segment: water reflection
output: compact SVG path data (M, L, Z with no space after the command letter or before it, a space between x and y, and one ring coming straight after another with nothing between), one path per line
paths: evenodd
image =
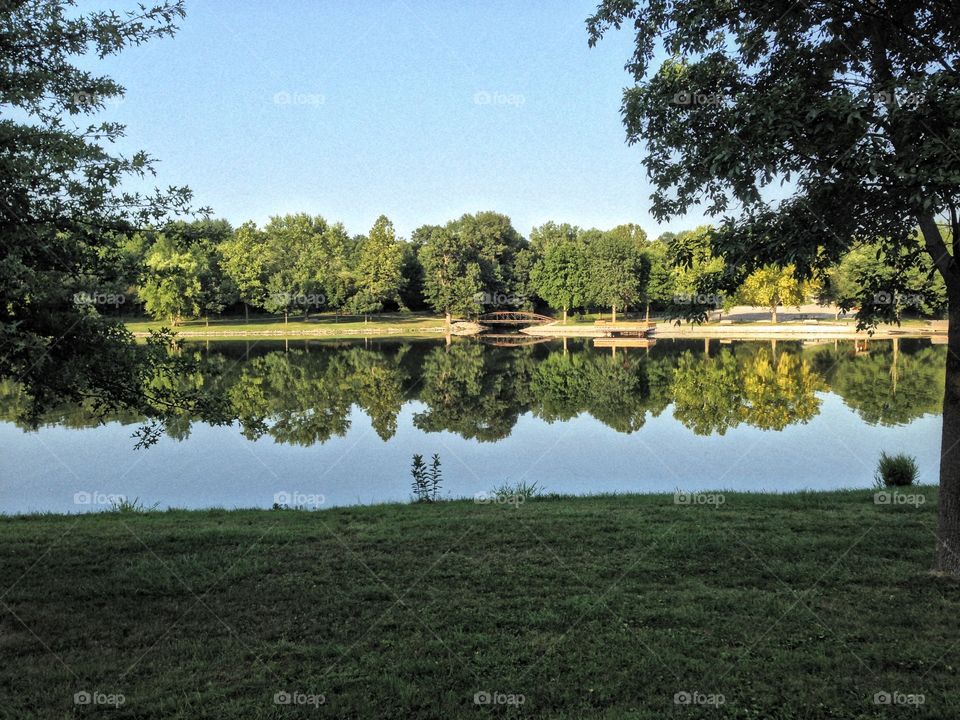
M413 417L414 427L425 432L449 431L467 439L489 442L508 438L522 415L529 414L551 424L586 414L619 433L634 433L673 404L673 418L696 435L722 434L741 425L777 431L816 418L826 391L837 395L869 425L903 425L925 414L941 412L945 348L920 340L872 341L860 352L851 341L811 345L796 342L722 344L699 341L662 341L650 349L620 349L614 354L593 349L587 342L498 349L465 340L449 346L431 342L383 341L362 343L280 342L189 344L184 349L204 360L204 372L177 379L187 387L222 385L241 419L241 431L249 440L267 436L282 444L309 446L344 436L350 429L352 408L361 409L383 442L395 436L402 407L413 400L421 403ZM44 424L80 429L98 424L88 407L73 406L54 409L44 417ZM0 420L14 422L26 400L13 382L0 383ZM185 415L168 427L170 437L188 438L195 420ZM140 422L133 414L107 418L127 425Z

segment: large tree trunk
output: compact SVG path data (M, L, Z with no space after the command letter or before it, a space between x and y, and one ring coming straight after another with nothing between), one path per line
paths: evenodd
M563 310L563 321L562 319L563 325L567 323L568 310L565 308Z
M948 344L945 371L945 389L943 401L936 562L937 569L953 575L960 575L960 446L960 338L960 277L954 256L949 251L933 215L920 213L917 217L926 249L944 280L947 289L949 313Z
M650 318L650 305L649 301L647 301L645 307L645 321L649 322Z
M612 311L611 322L615 323L616 321L616 316L617 310L616 305L612 306Z
M776 305L771 308L771 319L773 323L777 323L777 307Z
M937 569L960 576L960 288L953 288L949 295L948 351L946 357L945 391L943 404L939 490L939 510L937 537Z

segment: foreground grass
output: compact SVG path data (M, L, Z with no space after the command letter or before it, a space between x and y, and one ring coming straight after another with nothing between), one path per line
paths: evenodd
M490 716L572 718L788 718L959 717L958 646L960 583L931 573L936 492L926 487L923 506L878 506L866 491L774 496L726 494L722 505L677 505L668 496L541 498L516 506L454 502L425 505L357 507L322 511L223 511L11 517L0 520L0 685L3 689L2 717L227 718L469 718ZM120 707L73 705L75 692L123 693ZM916 706L874 704L875 693L893 693L903 702L922 693L924 702ZM499 693L514 704L474 704L480 692ZM315 704L275 705L275 694L286 691ZM675 704L678 692L719 702L713 705Z
M444 326L444 318L424 313L386 313L379 315L371 315L366 319L356 316L338 316L328 313L311 315L309 320L305 321L302 316L290 317L285 324L283 317L253 317L247 323L243 316L211 319L207 321L202 319L186 321L173 328L180 334L190 336L200 336L204 335L219 336L226 334L240 335L262 333L272 334L283 333L301 334L306 333L345 336L384 331L409 332L436 330ZM131 332L142 333L170 326L170 322L154 320L130 320L124 323Z

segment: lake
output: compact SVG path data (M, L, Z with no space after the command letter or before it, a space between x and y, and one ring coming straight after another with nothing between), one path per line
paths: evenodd
M205 373L181 380L187 384L222 383L242 421L232 426L213 427L182 417L153 448L134 450L137 416L110 417L100 424L79 407L63 407L49 413L39 430L24 429L11 421L21 399L15 385L0 385L0 513L79 512L103 509L119 496L162 508L270 507L276 502L313 507L409 500L411 455L441 456L444 497L470 497L504 483L535 482L547 492L569 494L735 490L774 492L869 487L880 450L916 455L923 484L937 482L945 349L924 339L876 340L857 348L852 340L819 343L659 340L653 348L594 349L588 340L496 348L473 340L377 340L340 342L300 340L188 343L183 350L204 359Z

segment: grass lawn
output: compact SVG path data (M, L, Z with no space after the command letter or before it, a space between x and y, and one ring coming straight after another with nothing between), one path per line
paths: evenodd
M722 505L675 505L671 495L536 499L517 506L451 502L302 511L182 511L61 516L17 516L0 519L0 685L2 718L470 718L487 717L604 718L960 718L960 582L932 574L936 491L922 487L924 505L876 505L870 491L781 495L726 494ZM120 706L74 705L75 692L123 693ZM876 693L887 693L899 703L924 701L918 705L874 704ZM292 704L274 704L276 693L299 693ZM475 704L476 693L491 693L501 704Z
M201 319L184 322L174 328L178 333L189 335L209 333L218 336L231 333L240 334L268 333L273 334L288 332L296 334L307 332L322 334L353 335L371 331L397 330L404 332L412 332L442 328L445 322L442 317L424 313L387 313L369 316L367 321L357 316L338 316L326 313L310 315L310 321L304 321L301 316L291 316L286 324L283 317L253 316L248 324L243 316L210 319L209 324ZM150 320L130 320L125 323L128 329L137 334L170 326L169 322Z

